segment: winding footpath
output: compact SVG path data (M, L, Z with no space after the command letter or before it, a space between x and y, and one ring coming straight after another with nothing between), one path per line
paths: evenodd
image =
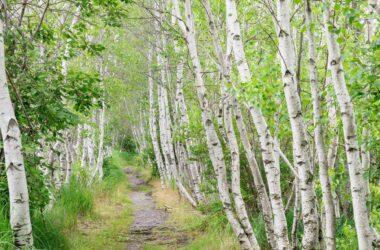
M126 245L126 250L134 250L145 249L146 247L164 249L177 249L186 245L190 240L185 232L176 228L168 223L167 220L169 214L167 210L157 208L156 203L152 196L152 192L146 190L151 190L150 184L145 183L141 175L132 168L127 168L125 171L128 177L130 186L131 186L132 190L129 194L132 204L134 212L133 217L133 222L129 228L128 239Z

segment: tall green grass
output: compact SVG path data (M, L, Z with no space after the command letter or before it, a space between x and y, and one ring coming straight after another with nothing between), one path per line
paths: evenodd
M50 210L40 211L31 208L31 216L33 231L34 243L36 249L57 250L63 250L70 249L70 243L68 238L71 233L76 230L79 217L88 216L92 214L95 196L100 195L111 191L116 188L117 184L124 180L125 176L120 164L126 156L115 154L113 156L105 159L104 166L104 179L95 183L90 187L88 184L88 173L78 167L77 165L69 185L64 185L56 195L56 199L53 206ZM0 249L8 250L13 249L12 240L12 234L10 227L7 207L0 211Z
M12 233L10 229L9 219L7 215L7 211L4 210L7 208L3 207L5 208L0 209L0 249L12 249L13 245L12 244Z

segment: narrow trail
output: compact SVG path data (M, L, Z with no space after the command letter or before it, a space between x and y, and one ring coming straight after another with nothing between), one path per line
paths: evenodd
M134 212L133 215L133 222L129 229L128 236L128 240L126 243L126 250L153 249L177 249L186 245L190 240L189 236L184 231L180 230L169 223L167 221L169 213L166 209L161 209L157 208L156 203L152 195L151 187L145 182L140 174L131 168L127 168L125 171L128 177L132 190L129 194Z

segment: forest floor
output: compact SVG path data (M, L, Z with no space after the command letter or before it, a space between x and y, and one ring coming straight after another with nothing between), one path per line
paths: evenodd
M191 240L191 236L187 232L167 221L169 216L169 207L159 208L153 196L153 191L156 197L157 190L152 186L144 181L142 175L138 172L131 168L127 168L126 171L132 191L130 192L130 196L134 210L133 222L129 229L128 240L126 244L126 250L151 249L177 249L186 245Z
M217 221L218 217L210 218L194 208L184 200L180 196L173 186L162 189L158 180L151 177L151 169L135 166L134 159L123 158L120 153L117 161L124 173L124 180L111 192L95 196L93 215L80 218L78 224L78 228L72 235L70 240L72 249L79 250L101 250L105 249L114 250L151 250L178 249L189 250L202 249L211 250L238 249L238 244L229 230L218 230L217 228L223 227L224 221Z
M187 245L195 235L190 231L182 229L180 225L176 224L171 216L175 205L181 211L181 213L196 214L201 216L201 214L185 203L175 191L167 189L164 192L157 181L153 180L147 181L151 178L144 170L131 166L123 168L126 179L118 185L114 192L100 195L95 198L94 210L91 216L83 217L79 219L77 232L75 232L70 241L73 249L83 250L92 249L118 249L134 250L143 249L147 250L178 249Z

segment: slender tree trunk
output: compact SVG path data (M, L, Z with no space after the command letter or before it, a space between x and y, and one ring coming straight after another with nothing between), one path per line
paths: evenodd
M70 37L66 42L64 54L64 57L62 61L62 75L66 78L68 71L67 60L70 56L70 39L71 41ZM76 10L73 17L69 30L72 31L75 25L78 23L81 12L81 8L79 5Z
M251 245L258 245L257 240L254 235L252 227L249 220L244 201L242 197L240 185L240 156L239 149L237 140L234 129L232 117L233 117L233 107L232 103L234 99L225 89L222 97L225 101L224 106L224 121L228 143L231 155L231 178L232 182L231 184L232 194L235 204L235 208L237 216L244 230L250 241ZM226 87L221 86L222 89Z
M357 135L357 131L356 127L354 109L346 84L344 70L343 68L340 47L336 39L336 35L334 32L335 27L329 27L335 23L331 21L330 12L333 2L328 0L322 1L326 5L324 9L323 16L325 28L325 32L329 54L329 65L331 68L332 81L342 117L343 129L346 153L350 179L355 225L358 237L359 249L371 249L372 247L373 234L369 224L369 218L366 205L366 184L360 158Z
M65 176L67 169L67 165L64 147L64 143L60 143L60 148L59 159L59 163L54 172L55 184L55 186L56 190L60 190L62 186L62 182L65 178Z
M379 15L380 13L380 2L377 0L368 0L368 6L367 11L366 11L369 16L365 21L366 23L366 41L367 43L371 43L375 34L378 24L376 18L376 14Z
M327 159L327 163L329 168L335 168L336 166L336 160L338 151L339 137L338 127L337 120L335 105L335 102L333 96L329 93L327 93L326 100L328 107L328 121L329 131L331 131L332 137L328 148ZM332 193L333 197L334 204L335 210L335 214L336 218L339 218L341 213L340 210L339 191L334 189ZM326 86L332 85L331 81L331 77L327 75L326 80Z
M159 74L158 95L159 118L159 122L160 142L164 158L165 174L168 178L171 178L173 173L172 164L171 162L169 144L167 132L168 132L167 125L168 127L166 116L166 108L165 97L166 91L164 86L166 81L165 74L165 70L161 53L162 47L161 38L161 34L160 25L157 19L161 20L161 15L159 12L160 8L159 3L155 3L156 13L155 27L156 35L156 51L157 65L159 69Z
M70 181L72 170L72 166L73 162L71 157L70 146L68 145L70 142L70 141L67 135L67 138L64 143L64 147L66 159L66 171L65 178L65 182L67 185Z
M6 172L8 184L10 204L10 223L13 233L13 241L15 248L20 249L25 247L28 248L33 248L33 243L32 228L30 219L29 204L29 199L26 176L24 165L24 161L22 153L22 148L20 128L16 119L7 84L5 63L4 40L4 27L3 20L0 18L0 129L1 131L4 150Z
M235 97L225 92L221 99L226 101L225 103L221 102L221 107L225 110L224 114L227 133L227 140L230 146L230 150L232 155L238 151L236 143L236 138L233 129L232 117L226 117L232 115L232 108L234 108L237 127L240 134L249 164L259 196L260 203L263 209L264 218L267 236L269 244L272 248L276 248L276 241L274 236L273 223L273 216L268 198L262 178L247 135L243 119L239 105ZM214 48L219 62L220 72L228 85L230 83L230 56L225 57L219 40L219 36L215 26L215 23L211 8L210 2L207 0L203 0L203 4L206 11L209 23L210 32L212 36ZM251 225L249 224L244 227L247 234L251 234L250 229ZM236 158L233 165L238 166L239 163ZM223 117L223 113L219 112L218 117ZM250 239L251 243L253 243L254 239ZM242 211L242 215L244 215L244 211ZM240 219L244 220L244 216ZM223 124L223 119L220 123Z
M273 139L266 124L264 116L259 108L251 107L250 110L259 137L263 160L267 175L268 185L274 220L274 232L276 236L277 245L279 249L289 248L288 233L284 207L283 206L280 182L280 171L278 163L275 158L274 153L274 146ZM236 62L240 77L240 80L244 83L251 82L251 74L245 56L244 47L241 38L240 23L239 25L236 8L236 4L234 0L226 0L227 18L228 36L232 42L233 54Z
M106 107L105 103L106 91L104 84L102 82L101 86L103 90L103 94L102 107L99 113L99 132L100 130L99 136L98 153L95 173L99 174L99 180L103 179L103 175L104 175L103 171L104 155L104 147L105 127L105 119ZM103 70L106 71L104 70L101 64L100 70L104 76L104 74Z
M73 146L75 154L75 158L78 159L79 159L81 151L81 146L83 142L82 134L83 126L84 125L80 124L77 126L77 130L75 144Z
M173 143L172 134L172 121L170 113L169 106L170 106L168 93L171 93L171 75L169 69L169 62L168 58L165 58L162 63L163 63L161 70L162 97L164 102L165 118L165 132L168 151L168 157L170 169L176 183L176 185L181 195L192 204L195 208L198 205L188 192L184 186L179 175L177 167L182 167L177 165ZM157 34L161 34L160 38L161 44L161 50L163 51L167 49L167 38L165 32L161 31ZM165 6L161 3L161 11L164 11ZM159 14L160 19L162 20L162 16L163 15ZM174 107L174 118L176 115Z
M201 107L202 117L202 123L205 130L208 148L213 166L217 176L219 196L221 200L228 220L239 241L242 249L259 249L259 246L252 246L248 238L234 214L229 194L227 183L227 176L222 147L212 121L212 115L206 95L206 90L203 78L202 77L202 71L198 51L193 16L191 8L191 0L185 0L185 13L186 19L185 23L180 22L178 23L186 40L194 72L197 93L199 102ZM172 1L176 9L176 13L179 18L181 15L179 9L178 2L174 0Z
M326 249L335 249L335 213L330 181L328 174L328 166L323 135L322 118L322 110L318 84L318 79L316 63L317 60L316 55L316 51L313 31L312 28L313 19L311 2L307 0L306 5L305 12L307 28L309 63L310 84L313 103L314 132L314 137L319 165L319 175L322 191L322 197L325 213L325 228L323 228L324 238L326 245Z
M277 17L278 21L276 30L279 42L279 56L281 63L282 77L284 85L284 89L288 110L293 136L293 143L295 164L299 172L300 182L301 203L304 228L304 234L302 242L303 249L315 249L318 241L318 217L316 209L316 203L313 186L313 174L311 171L311 165L309 144L306 132L306 128L303 117L301 106L300 97L297 91L297 81L295 68L296 64L296 56L294 50L294 44L291 36L290 9L288 0L277 0Z
M88 163L88 148L89 140L88 135L89 129L89 125L85 123L83 126L83 130L85 134L85 136L82 140L83 144L82 145L82 150L81 163L81 167L84 168L85 168L87 163Z
M240 106L235 98L235 108L236 122L240 135L251 172L253 177L255 186L257 191L261 207L265 224L266 235L268 240L268 243L271 249L276 249L277 247L276 236L275 238L273 223L273 215L271 206L270 202L265 186L265 184L261 175L259 167L255 157L254 152L250 143L243 119L241 118L243 117L240 108Z
M298 229L298 225L300 210L300 197L299 184L299 180L297 179L295 179L295 195L293 213L293 220L291 233L292 249L296 250L297 248L298 250L298 240L297 235Z
M100 132L99 139L98 153L97 162L97 170L99 174L99 178L102 179L103 177L103 172L104 152L104 133L105 127L104 129L105 113L105 104L103 100L102 103L102 109L100 110L99 127Z
M94 170L96 165L95 158L95 128L92 126L88 126L89 130L91 134L91 137L88 138L87 149L88 157L88 161L89 167L91 170L92 171ZM94 125L95 123L95 114L93 114L93 118L92 119Z
M197 166L197 162L193 159L194 157L191 151L192 140L190 138L186 138L185 147L183 151L183 160L188 169L191 185L193 190L194 196L199 203L204 203L205 199L204 195L200 188L199 178L197 176L199 175ZM187 109L184 97L183 88L183 75L184 63L182 57L177 65L176 94L176 102L178 106L179 116L180 114L179 120L180 126L184 129L186 134L189 130L189 118L187 113ZM177 49L177 53L179 52Z
M161 186L164 190L165 188L165 178L167 177L165 174L165 168L162 157L158 141L157 135L156 112L154 100L154 85L152 72L151 68L152 60L152 50L149 50L148 59L148 72L149 94L149 104L150 112L149 117L150 133L152 141L155 157L160 176Z

